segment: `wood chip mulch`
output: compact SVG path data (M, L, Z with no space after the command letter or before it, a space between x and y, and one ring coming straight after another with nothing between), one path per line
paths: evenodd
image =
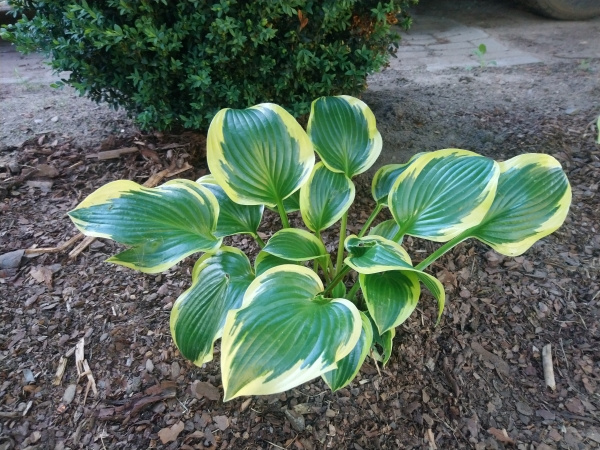
M570 124L542 123L535 139L549 144L545 148L561 161L573 186L573 205L565 226L541 241L521 257L506 259L478 242L466 241L430 268L443 281L449 298L441 325L433 327L437 305L425 292L417 312L398 330L390 363L379 371L371 359L350 386L332 394L319 379L277 396L240 398L223 404L217 344L215 361L198 369L179 357L169 335L169 311L175 299L189 285L193 257L163 274L150 276L102 262L119 249L112 241L96 240L74 260L66 252L23 254L25 249L57 246L77 234L65 214L93 190L110 180L128 178L141 183L167 167L195 166L177 176L194 179L206 173L199 137L140 136L135 142L111 142L97 152L133 147L111 159L96 158L50 134L11 151L12 163L0 168L0 255L5 255L0 266L0 449L129 449L146 448L187 449L505 449L584 449L600 447L600 335L598 322L600 302L600 213L599 209L600 151L583 116L572 116ZM372 205L367 184L359 186L356 206L351 213L351 228L361 226ZM546 389L542 364L542 349L550 343L557 390ZM436 245L410 238L405 244L417 262ZM278 224L268 215L263 231L270 234ZM249 240L239 239L238 245L254 252Z

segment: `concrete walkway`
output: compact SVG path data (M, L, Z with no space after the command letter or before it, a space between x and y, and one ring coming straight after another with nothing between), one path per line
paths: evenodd
M454 67L496 66L501 67L537 63L543 61L534 55L520 50L514 46L490 36L487 32L480 28L464 25L452 19L438 17L416 16L414 20L414 24L410 31L401 33L402 39L396 58L391 61L390 68L397 70L411 70L417 67L425 67L429 72ZM485 44L486 52L478 58L475 53L481 44Z

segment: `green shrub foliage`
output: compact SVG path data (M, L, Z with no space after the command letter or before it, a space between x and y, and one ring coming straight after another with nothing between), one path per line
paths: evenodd
M280 104L297 117L308 113L311 100L322 95L344 94L357 95L365 88L366 76L385 65L399 38L390 26L400 21L400 25L409 26L410 19L404 14L405 8L417 0L364 1L350 0L218 1L168 0L49 1L15 0L10 3L17 12L36 11L32 19L24 18L2 30L2 37L16 43L20 51L43 51L52 57L51 67L57 71L70 71L70 77L63 81L94 100L124 108L135 117L142 128L166 129L181 125L186 128L206 130L210 120L221 107L241 108L264 101Z

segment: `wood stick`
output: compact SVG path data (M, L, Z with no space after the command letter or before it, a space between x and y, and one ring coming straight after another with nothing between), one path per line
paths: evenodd
M69 259L73 259L75 258L85 250L95 239L95 237L88 236L84 238L82 242L69 253Z
M551 344L548 344L543 347L542 352L543 371L544 375L545 381L546 386L554 391L556 390L556 385L554 375L553 364L552 357Z
M61 356L57 370L54 378L52 383L55 387L56 386L60 385L66 369L68 359L66 358L68 357Z
M80 239L83 238L83 234L79 233L62 244L56 247L34 248L26 249L24 255L35 255L43 253L58 253L64 251Z
M98 160L106 160L119 158L120 156L137 152L141 147L145 147L143 142L136 141L135 143L140 146L140 147L126 147L98 152L93 154L86 155L86 158L89 159L95 158ZM154 149L155 150L166 150L184 147L190 144L168 144Z
M122 148L116 149L99 152L94 154L86 155L86 158L90 159L91 158L96 158L99 160L105 160L119 158L121 155L126 154L134 153L139 151L138 147L124 147Z

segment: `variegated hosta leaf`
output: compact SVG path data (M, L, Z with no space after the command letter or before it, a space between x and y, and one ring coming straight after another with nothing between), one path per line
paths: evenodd
M278 105L266 103L242 110L226 109L219 111L212 121L208 131L207 144L207 161L211 172L217 182L234 202L247 205L255 205L264 204L271 207L275 207L301 187L309 177L315 162L315 157L312 144L306 133L291 115Z
M341 283L336 284L333 289L331 294L333 298L346 298L347 291L344 283L340 282Z
M254 263L255 270L256 276L258 276L270 269L274 267L279 266L285 264L301 264L298 262L296 262L273 255L264 251L260 251L257 256Z
M376 173L372 181L371 193L374 199L377 203L387 206L389 194L396 180L414 160L425 153L416 153L407 163L401 164L391 164L381 167Z
M284 209L287 214L300 210L300 190L294 192L291 196L287 197L283 202ZM278 212L278 209L275 207L268 207L271 211Z
M391 270L397 270L401 269L410 270L414 270L410 257L406 251L398 244L390 240L380 236L372 235L359 238L352 234L346 239L345 244L349 254L344 262L359 273L370 274Z
M331 171L344 173L347 177L351 178L369 169L374 163L380 154L382 146L382 138L376 127L376 121L372 112L365 103L353 97L347 96L338 96L336 97L322 97L313 101L307 129L316 151L324 163Z
M352 303L344 299L327 299L319 295L324 289L319 277L308 268L292 265L282 265L269 270L255 279L246 291L242 308L228 314L222 341L222 376L226 401L241 395L262 395L278 393L297 386L337 367L336 363L352 351L361 336L361 315Z
M91 194L68 214L81 233L90 236L107 238L132 247L108 259L109 261L148 273L157 273L167 269L186 257L196 252L207 252L212 251L221 245L221 240L214 237L219 213L219 205L214 195L206 188L192 181L186 180L173 180L155 188L148 188L131 181L121 180L106 184Z
M419 279L414 273L406 271L387 271L373 274L360 274L359 279L368 310L381 335L390 329L394 328L406 321L416 308L420 294L420 288Z
M370 236L377 235L393 241L400 229L398 225L394 220L391 219L380 223L374 227L368 232ZM404 238L400 237L398 241L394 241L401 245Z
M408 234L440 242L448 241L468 229L480 223L491 205L494 198L499 172L498 164L493 160L469 151L456 149L445 149L421 155L411 163L397 179L388 197L388 205L403 234Z
M328 253L322 242L316 236L309 232L301 229L286 228L279 231L270 238L263 250L263 251L287 260L294 261L303 261L312 260L324 256Z
M551 156L544 154L522 154L499 164L501 170L495 199L483 221L468 233L486 243L500 253L509 256L516 256L522 254L538 240L552 233L562 225L568 213L572 195L569 182L558 161Z
M173 306L170 318L170 327L173 339L183 356L199 366L213 359L213 342L221 336L227 314L230 310L239 308L242 304L243 296L247 288L254 279L254 275L247 257L242 251L231 247L222 247L216 253L206 254L195 264L192 275L192 286L179 297Z
M333 172L326 168L322 162L318 162L315 166L311 175L307 183L303 185L300 191L300 208L304 222L309 229L317 233L329 227L339 220L351 205L354 200L355 194L355 187L353 183L345 174Z
M223 237L238 234L256 234L262 218L264 205L243 205L233 202L227 195L221 186L219 186L212 175L206 175L196 181L210 190L216 198L219 204L219 213L216 231L213 233L218 237Z
M361 312L362 326L360 337L357 343L350 353L340 360L337 364L337 368L322 375L322 377L333 392L334 392L348 385L357 375L372 345L373 339L373 329L370 321L366 315Z
M436 299L438 303L438 313L437 322L439 322L445 303L445 292L442 283L434 277L424 272L413 267L409 256L403 248L397 243L379 236L370 236L359 238L353 235L347 238L345 245L350 255L345 259L345 263L360 274L367 274L367 275L390 271L406 271L415 275L428 289Z
M283 205L286 212L287 213L291 213L300 210L300 190L298 190L288 197L284 199Z
M369 314L367 314L371 322L373 333L373 344L370 351L370 356L377 361L381 362L384 367L387 364L391 356L393 349L393 340L397 330L393 328L380 335L375 324ZM381 347L382 351L381 354L377 346Z

